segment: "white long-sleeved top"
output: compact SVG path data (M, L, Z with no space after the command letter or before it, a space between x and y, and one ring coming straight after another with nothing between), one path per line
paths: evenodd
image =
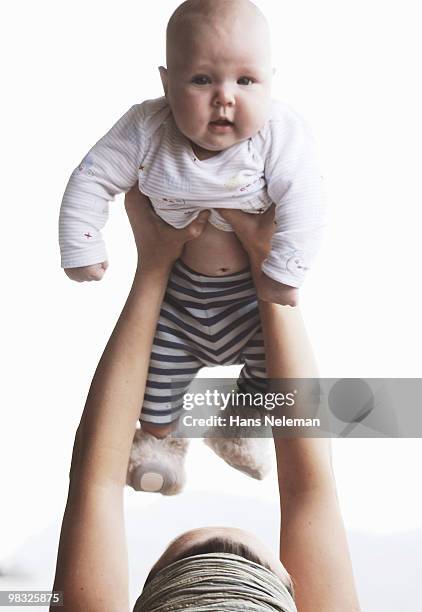
M322 191L322 182L314 151L313 141L302 119L283 103L273 100L269 118L265 125L254 137L236 144L205 161L197 159L188 140L177 128L166 99L162 97L133 106L89 152L71 175L62 200L59 223L59 236L63 268L79 267L105 261L107 256L101 231L107 220L109 203L118 193L127 192L137 180L140 190L150 198L155 210L165 221L178 228L186 227L203 209L211 209L210 222L223 231L233 230L213 208L234 208L256 214L264 211L275 201L277 226L272 242L270 254L263 265L263 272L275 280L296 287L302 284L305 273L319 245L325 218Z

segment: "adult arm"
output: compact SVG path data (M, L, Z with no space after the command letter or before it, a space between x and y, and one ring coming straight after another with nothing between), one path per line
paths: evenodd
M355 587L345 530L338 502L331 458L331 445L329 439L308 438L275 438L281 511L280 559L293 578L298 612L356 612L360 610ZM271 379L313 378L318 376L317 367L301 314L299 309L261 301L260 309L266 352L267 375ZM260 275L262 262L267 255L274 226L273 219L274 211L270 209L267 213L258 217L235 211L220 211L221 215L232 225L250 258L254 279Z
M64 593L64 612L123 612L129 609L127 557L123 510L123 494L130 449L143 397L154 332L171 264L181 253L184 243L200 234L206 220L204 213L185 230L174 230L162 222L150 212L146 199L135 189L128 194L125 203L138 248L142 250L132 287L125 305L96 370L76 436L73 453L68 497L61 532L54 589Z
M331 460L331 447L329 439L313 438L275 438L281 510L281 529L280 550L281 560L291 575L295 588L298 612L356 612L360 610L355 587L345 530L338 502ZM262 302L260 306L267 360L268 377L273 379L288 378L317 377L317 371L310 344L299 309Z

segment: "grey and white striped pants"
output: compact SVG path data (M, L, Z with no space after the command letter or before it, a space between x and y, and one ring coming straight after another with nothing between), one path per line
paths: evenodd
M143 407L140 419L157 424L168 424L180 416L183 395L200 369L205 366L244 364L237 382L241 387L250 391L262 389L266 377L264 345L255 290L249 269L221 277L210 277L199 274L178 260L172 269L162 306L153 344Z

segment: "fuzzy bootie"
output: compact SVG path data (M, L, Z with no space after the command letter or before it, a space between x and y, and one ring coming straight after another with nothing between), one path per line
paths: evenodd
M230 466L256 479L261 480L267 475L271 468L271 446L269 438L272 438L270 429L264 425L260 426L228 425L209 429L203 442ZM231 417L238 417L242 419L251 419L255 421L262 418L260 412L254 408L229 406L224 413L224 417L229 425Z
M174 495L180 493L185 483L185 477L184 461L190 440L170 437L158 438L150 434L138 429L135 434L130 455L127 476L127 484L137 491L152 492L158 492L164 495Z

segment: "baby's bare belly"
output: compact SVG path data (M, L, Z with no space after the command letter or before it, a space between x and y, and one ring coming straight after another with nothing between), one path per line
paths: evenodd
M181 259L187 266L200 273L209 276L220 276L240 271L248 267L249 261L246 253L234 232L221 231L208 223L200 237L187 243L186 244Z

